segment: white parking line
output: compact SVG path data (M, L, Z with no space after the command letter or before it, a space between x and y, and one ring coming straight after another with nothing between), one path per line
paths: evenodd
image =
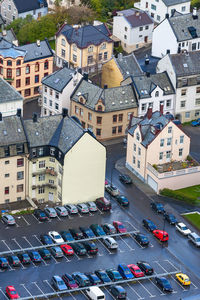
M66 256L65 253L63 257L67 262L71 262L70 261Z
M2 240L2 241L6 247L7 247L9 251L13 253L11 249L7 244L5 240Z
M20 249L23 249L20 245L15 238L11 239L15 242Z
M145 289L150 296L150 298L155 297L156 297L156 295L152 295L150 291L139 281L138 281L141 286Z
M81 260L84 258L80 258L74 251L74 255L78 258L76 259Z
M138 231L138 229L132 225L129 221L125 221L124 223L128 223L133 229L133 231Z
M25 284L20 284L22 287L23 285L23 287L32 298L34 299L34 297L30 292L25 286Z
M41 223L39 224L43 223L41 222L36 218L34 214L32 214L32 215L37 222L37 223Z
M153 261L163 269L165 273L169 273L168 272L158 261Z
M130 289L133 290L135 294L139 297L138 300L146 299L142 297L134 290L134 288L128 283L126 284L130 287L128 288L132 288Z
M134 238L135 237L130 234L130 236L134 241L135 242L137 243L140 248L144 249L147 248L143 246Z
M49 287L55 292L60 299L62 299L62 298L55 290L48 281L49 280L44 280L44 282L46 282Z
M17 218L22 218L28 226L32 225L26 220L24 216L20 216L20 217Z
M103 244L103 247L107 250L109 254L114 254L114 252L111 252L106 246L105 244L104 246L104 244L101 240L97 240L101 243L102 246Z
M187 291L188 290L184 288L184 286L179 283L178 280L177 280L172 276L169 277L174 280L183 290L183 291Z
M171 264L173 263L168 260L163 260L169 263L175 270L175 271L179 271L178 268L176 268L174 264Z
M97 209L98 211L102 216L103 212L98 208Z
M75 300L76 300L76 299L72 293L69 293L70 296Z
M2 290L2 288L0 288L0 292L2 293L5 298L9 300L8 295L7 297L6 292L5 294Z
M158 289L160 288L152 281L154 280L148 279L151 283L152 284L156 287L156 288L161 294L159 295L164 296L165 294L160 290L162 289Z
M104 286L105 289L109 294L112 298L112 299L116 299L114 297L109 290L110 289L108 289L105 287Z
M120 235L119 237L127 246L130 250L130 251L134 251L135 249L130 246Z
M28 240L25 236L22 237L32 248L33 246Z
M191 284L192 285L193 285L195 289L199 289L198 288L192 281Z
M37 284L36 282L32 282L44 296L46 298L48 298L45 294Z
M35 236L35 239L41 244L39 245L43 245L44 247L44 245L41 241L37 236L38 235L32 235L34 238Z

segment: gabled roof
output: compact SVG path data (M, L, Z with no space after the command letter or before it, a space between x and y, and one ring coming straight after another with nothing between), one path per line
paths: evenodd
M46 0L13 0L14 3L18 11L18 13L21 13L30 11L35 10L41 8L41 4L42 5L45 7L47 7L47 3Z
M140 26L149 25L154 23L152 18L150 17L148 13L144 11L140 11L135 9L130 9L132 10L132 14L123 14L124 17L128 22L131 26L133 28L139 27Z
M131 55L124 56L120 53L117 58L114 57L115 60L120 70L123 77L123 79L125 79L130 76L132 75L133 76L142 75L143 73L143 72L134 54L134 53L129 54Z
M171 62L172 64L177 77L193 75L197 75L200 76L200 51L192 51L192 52L173 54L168 54Z
M176 37L178 42L189 40L196 38L200 38L200 12L197 12L197 18L193 18L193 13L186 14L173 16L172 17L168 19L168 21Z
M17 40L17 39L14 32L12 28L9 30L7 30L0 32L0 38L2 37L6 40L11 43L13 43L13 41ZM4 31L5 33L5 34L3 33Z
M45 58L53 56L53 52L51 48L47 39L46 39L42 41L41 40L39 46L35 43L28 44L21 46L15 48L26 52L24 60L24 62Z
M166 6L171 6L184 3L189 2L191 1L189 0L162 0Z
M23 97L21 95L15 88L2 78L0 76L0 103L5 103L13 101L23 101Z
M109 38L110 33L107 27L104 24L96 26L90 25L82 26L84 27L75 28L69 25L64 25L61 29L57 34L58 37L61 33L62 34L66 37L67 41L71 44L75 43L76 44L78 48L86 48L90 45L99 45L104 42L114 42Z

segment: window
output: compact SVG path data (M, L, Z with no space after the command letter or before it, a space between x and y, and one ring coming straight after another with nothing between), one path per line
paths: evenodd
M30 77L26 77L28 78L25 78L25 85L30 85Z
M39 86L35 87L34 88L34 94L38 94L39 92Z
M21 81L22 80L18 79L16 81L16 88L19 88L21 85Z
M197 87L196 89L196 93L200 93L200 87Z
M73 61L76 62L77 62L77 55L73 54Z
M182 6L181 9L182 12L185 12L186 8L186 6Z
M145 7L148 8L148 2L146 2Z
M92 115L89 111L88 114L88 120L92 121L90 120L92 120Z
M41 194L45 193L45 187L39 187L38 192L38 194Z
M46 60L44 63L44 70L47 70L49 67L49 62Z
M5 161L6 166L8 163L9 165L9 160Z
M35 75L35 83L38 83L39 81L39 75Z
M47 93L47 86L45 86L44 89L45 93Z
M75 107L75 112L78 116L79 113L79 109L76 105Z
M117 115L113 115L113 123L117 122Z
M180 136L180 143L181 145L184 141L184 136Z
M164 139L160 139L160 147L163 147L164 145Z
M21 158L17 159L17 167L21 167L24 166L24 158Z
M124 39L127 39L127 35L124 35Z
M92 64L93 62L93 56L91 55L92 56L88 56L88 64Z
M103 54L101 53L99 53L99 61L101 61L103 57Z
M10 151L8 146L4 146L4 153L5 157L11 156L10 155Z
M139 27L139 31L143 31L143 27Z
M140 136L138 132L137 131L136 136L137 141L141 140L140 139Z
M141 155L141 149L142 148L138 147L138 155Z
M24 151L24 145L23 144L20 144L16 145L16 151L18 155L23 153Z
M31 92L31 90L29 89L25 89L25 97L30 96Z
M136 144L134 142L133 147L134 152L136 152Z
M190 118L190 112L185 112L185 118Z
M84 109L80 108L80 114L83 118L83 110Z
M44 97L44 104L47 104L47 97Z
M143 112L146 111L146 103L142 103L141 109Z
M168 134L171 134L172 132L172 127L170 127L172 126L168 127Z
M36 149L34 147L32 150L32 156L35 157L36 155Z
M45 160L41 161L39 161L39 168L45 168Z
M53 90L51 88L50 90L50 94L52 97L53 93Z
M156 10L156 6L153 4L151 4L151 8L152 10Z
M112 127L112 134L116 134L117 130L117 127Z
M39 156L43 156L44 152L43 148L39 148L38 154Z
M55 158L50 157L49 160L51 162L55 162Z
M130 111L127 115L127 120L129 121L131 117L131 115L133 115L132 111L131 113Z
M7 173L3 176L6 178L10 177L10 175L11 174Z
M0 67L0 74L3 75L3 67Z
M21 74L21 68L17 68L16 71L16 76L20 76Z
M98 129L96 129L96 134L97 136L101 136L101 129L96 128Z
M122 126L118 126L118 133L122 133Z
M93 48L93 46L89 46L88 49L88 53L94 52L93 51L94 46Z
M17 192L23 192L23 184L19 184L21 185L17 185Z
M159 91L156 91L155 93L155 97L159 97Z
M195 105L200 105L200 98L199 98L195 100Z
M186 89L182 89L181 92L181 96L185 96L187 91Z
M3 64L3 60L4 59L0 58L0 64Z
M12 78L12 69L7 69L7 78Z
M119 114L118 119L119 122L122 122L123 120L123 114Z
M171 100L170 99L166 101L166 107L169 107L167 108L171 107Z
M140 161L138 159L137 164L137 168L140 168Z
M22 171L18 172L17 173L17 180L21 180L24 179L24 172Z
M187 78L182 78L182 86L187 86L188 81Z
M48 72L45 72L44 75L44 77L48 76Z
M171 151L166 151L166 157L168 160L171 156Z
M101 50L106 49L106 43L102 43L100 47Z
M16 63L17 67L19 65L21 65L21 60L17 60Z
M7 61L7 66L12 66L12 61L10 60Z
M159 155L159 160L162 160L163 158L163 152L160 152Z
M149 28L149 26L147 24L145 27L145 30L148 30Z
M55 154L55 148L51 147L50 150L50 155L54 156Z
M185 42L182 42L182 47L186 46L185 45Z
M57 103L55 103L55 109L58 110L59 110L59 104Z
M21 197L17 197L17 201L21 201L23 199Z
M170 146L171 144L171 142L172 138L167 138L167 146Z
M30 66L28 64L26 67L25 73L28 74L30 73Z
M35 72L38 72L39 70L39 63L36 63L35 66Z
M185 108L186 102L187 101L181 101L180 103L180 107L183 108Z
M97 115L97 124L102 124L102 117L98 117Z
M107 60L108 58L108 52L104 52L104 60Z
M183 148L180 148L179 151L179 156L182 156L183 154Z
M59 99L59 93L57 92L55 92L55 98L58 99Z
M61 49L61 55L64 59L65 57L65 50L63 49Z
M73 44L73 51L77 52L77 48L76 44Z
M157 15L157 21L160 21L160 17L161 16Z
M4 194L9 194L9 187L5 187L4 192Z
M98 104L97 111L102 111L102 107L103 106L99 105Z
M135 164L136 160L135 156L133 156L133 164Z
M49 106L52 107L52 100L49 100Z
M66 46L66 42L64 38L61 39L61 44L62 46Z

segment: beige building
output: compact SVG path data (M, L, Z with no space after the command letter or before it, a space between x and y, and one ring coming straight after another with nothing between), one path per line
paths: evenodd
M130 116L131 115L137 116L137 103L134 92L131 85L115 87L116 88L107 88L106 85L103 89L91 83L86 80L82 79L75 90L71 96L71 109L70 114L77 116L81 123L83 127L92 130L93 132L99 140L104 140L119 137L123 137L126 133L129 122Z
M127 168L138 176L142 180L146 182L158 193L160 189L166 188L177 189L199 184L200 180L200 166L192 158L188 157L190 148L190 138L176 125L158 111L152 113L152 108L149 109L146 115L143 119L133 117L131 121L131 127L128 132L126 163Z
M56 62L57 66L62 67L66 62L69 67L80 68L84 71L89 72L93 72L97 70L97 69L101 69L102 63L107 61L111 58L113 51L113 42L110 36L111 34L107 27L103 24L95 26L91 25L87 25L82 27L72 26L64 24L59 30L56 36Z

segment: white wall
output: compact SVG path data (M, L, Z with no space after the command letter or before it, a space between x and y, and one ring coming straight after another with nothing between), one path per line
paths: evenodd
M26 12L22 13L20 13L18 17L20 18L24 18L28 15L32 15L33 18L36 19L38 18L40 13L41 13L41 16L43 16L47 15L48 11L48 7L43 7L41 8L40 8L34 11L33 10L31 11Z
M156 70L157 73L161 73L166 71L170 79L175 90L176 90L176 76L173 66L169 57L169 55L167 55L162 58L162 59L158 61L157 65Z
M11 101L3 103L0 103L0 112L2 113L3 117L11 115L16 115L17 111L17 109L21 109L22 117L23 115L23 100L19 100L17 101Z

